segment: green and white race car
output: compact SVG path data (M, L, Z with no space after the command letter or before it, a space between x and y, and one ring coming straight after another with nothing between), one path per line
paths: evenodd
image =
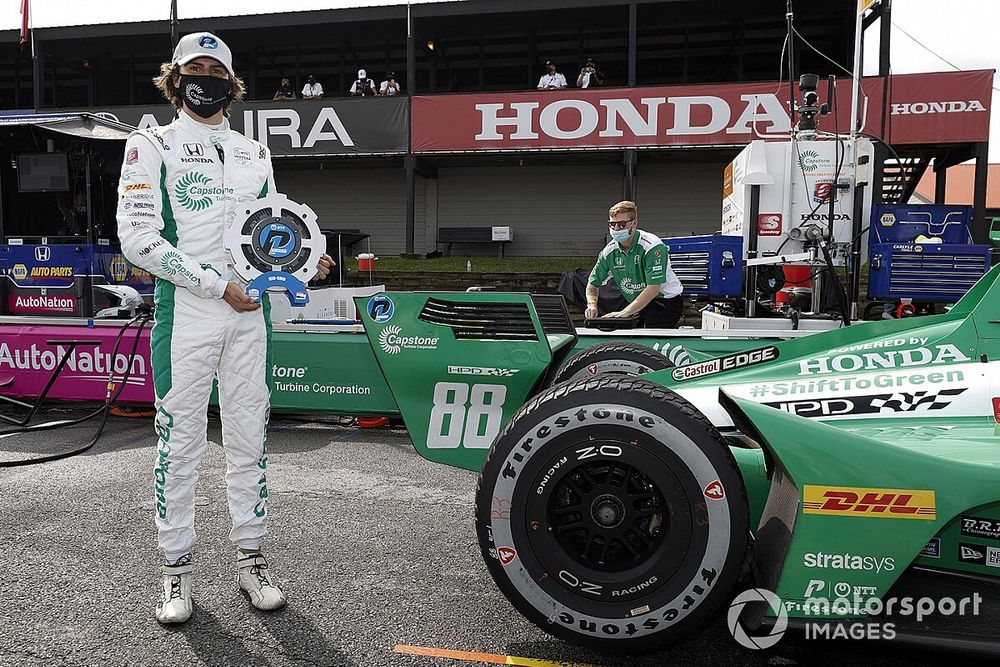
M564 312L548 297L494 293L389 293L357 300L375 356L419 453L431 460L481 471L476 501L476 525L485 562L498 586L522 614L558 638L614 651L639 651L661 647L699 629L742 588L766 589L769 603L751 607L751 627L890 618L897 640L993 651L1000 614L1000 377L1000 272L995 267L946 315L862 324L674 366L663 354L630 348L620 365L607 351L565 359L576 338ZM979 594L975 615L886 613L892 601L923 596L959 599Z

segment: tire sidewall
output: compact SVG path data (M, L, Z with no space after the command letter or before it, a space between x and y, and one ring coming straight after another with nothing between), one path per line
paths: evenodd
M522 614L556 636L599 647L629 651L659 645L694 629L723 601L738 573L745 553L748 517L742 481L729 453L702 422L684 413L679 403L663 401L647 392L609 388L574 391L571 385L569 391L549 390L516 416L498 438L482 472L477 499L477 528L485 561L496 583ZM556 572L543 571L524 529L524 485L534 485L536 468L547 464L555 447L572 452L567 443L578 442L581 448L587 447L588 431L615 424L637 430L636 446L670 451L672 463L686 468L674 473L691 477L699 490L718 482L726 491L722 499L689 498L691 516L707 518L707 525L694 530L705 530L702 549L689 552L676 575L686 580L660 582L652 594L632 598L624 610L621 604L597 605L604 613L565 586L543 587L537 580L558 576ZM631 414L632 422L617 416Z
M635 376L650 372L675 367L675 362L663 353L651 347L635 343L611 342L596 345L586 348L569 359L554 375L552 384L587 379L602 373ZM681 357L685 361L689 358L683 348L675 347L674 355Z

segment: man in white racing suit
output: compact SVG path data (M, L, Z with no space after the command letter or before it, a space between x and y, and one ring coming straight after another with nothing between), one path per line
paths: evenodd
M271 359L269 310L266 295L261 304L251 301L233 274L223 239L240 203L276 192L268 147L229 129L227 106L243 97L243 82L233 73L231 52L221 39L207 32L182 37L169 64L165 62L155 83L178 110L178 118L169 125L134 132L127 141L119 188L118 229L124 255L129 261L155 275L155 322L150 339L157 413L154 427L159 438L154 474L156 521L159 545L164 554L163 585L155 616L162 623L184 622L191 616L191 550L195 543L194 506L197 467L207 447L207 408L215 378L218 382L232 539L238 550L237 581L258 610L283 607L287 598L273 577L259 546L264 535L268 501L266 435L269 410ZM318 276L324 278L332 263L326 254L320 261Z

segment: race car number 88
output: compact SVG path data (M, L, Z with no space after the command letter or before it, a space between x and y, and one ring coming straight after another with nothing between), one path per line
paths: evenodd
M428 427L427 448L456 448L461 447L481 449L489 448L502 426L502 410L508 388L502 385L477 384L470 386L464 383L440 382L434 386L433 404Z

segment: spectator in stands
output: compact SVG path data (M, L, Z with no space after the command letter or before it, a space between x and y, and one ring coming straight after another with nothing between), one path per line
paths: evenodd
M295 93L290 83L290 79L284 76L281 80L281 85L276 91L273 97L273 100L295 99L296 97Z
M392 96L400 93L400 85L395 79L395 75L392 71L387 74L386 80L380 84L379 95L384 96Z
M659 236L637 229L637 205L630 201L622 201L610 207L608 223L612 240L600 253L588 280L586 292L587 304L585 316L591 319L598 317L598 304L599 288L609 276L613 277L628 304L623 310L604 314L604 318L620 318L638 316L642 327L676 328L683 306L682 293L683 287L677 276L669 267L668 251Z
M310 74L307 79L307 81L302 90L302 95L303 99L319 99L323 97L324 93L322 85L316 81L315 76Z
M373 79L368 78L366 70L362 68L358 70L358 79L352 85L350 91L350 96L361 96L365 97L378 95L377 93Z
M602 86L604 82L604 76L602 72L597 69L593 59L588 58L582 67L578 76L576 85L580 88L585 88Z
M547 72L540 77L537 87L540 90L553 90L564 89L568 86L565 76L557 71L556 65L551 61L547 61L546 66Z

